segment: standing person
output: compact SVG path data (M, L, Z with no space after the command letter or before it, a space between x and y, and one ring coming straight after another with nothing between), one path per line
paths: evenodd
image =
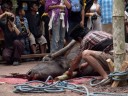
M108 33L101 31L89 31L88 28L83 29L80 25L77 25L72 31L70 35L71 35L71 37L80 43L81 43L80 51L79 53L72 61L70 68L67 73L70 76L72 76L72 72L77 68L78 68L79 62L80 64L81 59L84 59L87 63L85 64L88 64L94 68L95 70L96 71L102 76L103 80L103 81L109 78L108 77L106 70L107 71L109 71L108 65L106 61L109 58L113 60L113 56L109 54L110 50L114 49L113 48L112 35Z
M23 52L24 46L23 48L23 43L20 41L25 35L22 34L18 29L14 23L14 15L12 13L8 12L4 12L4 13L0 15L0 19L4 18L3 17L7 16L7 17L6 23L4 23L0 20L0 26L2 29L4 33L5 45L5 49L4 47L3 53L2 55L4 60L7 61L8 64L18 65L21 63L19 63L21 55Z
M88 21L88 25L87 25L89 29L100 31L102 30L101 22L101 18L100 15L101 15L100 11L100 7L97 1L98 0L94 0L93 4L90 9L89 12L85 13L87 14L85 15L89 17Z
M113 5L113 0L98 0L99 6L100 4L101 11L101 15L102 29L104 31L112 34L112 19Z
M41 20L42 27L41 25L42 31L45 31L43 32L45 37L47 41L47 48L48 46L47 52L50 53L50 40L49 35L50 33L48 29L49 18L48 13L45 12L45 0L39 0L40 4L40 6L38 10L39 11L39 15Z
M93 4L94 0L84 0L85 13L84 23L84 27L87 27L87 23L89 18L90 17L86 16L86 14L90 9Z
M53 53L59 50L64 47L64 42L65 34L67 26L68 15L68 11L67 8L68 10L71 6L69 0L46 0L45 7L46 5L46 13L47 11L50 17L49 28L52 29L52 33L51 44L51 53Z
M80 24L83 28L84 26L84 12L85 14L84 9L84 4L83 0L70 0L71 4L71 7L69 11L69 19L68 17L69 23L69 29L67 34L68 36L68 40L66 41L70 42L72 38L70 37L70 33L72 29L73 29L75 25ZM75 7L75 3L76 3L78 7Z
M31 3L30 8L30 12L27 14L26 15L27 18L30 31L34 36L36 41L39 43L40 47L41 54L42 53L46 53L46 46L47 42L45 38L42 34L42 31L40 29L40 21L39 14L37 14L38 10L38 5L37 7L36 3ZM36 53L36 46L35 44L32 49L35 50L34 53Z

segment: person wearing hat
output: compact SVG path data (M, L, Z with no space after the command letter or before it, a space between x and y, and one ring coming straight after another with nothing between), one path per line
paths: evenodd
M110 50L114 49L113 48L112 35L108 33L100 31L91 31L87 28L83 28L79 25L76 25L72 30L70 36L78 42L81 43L80 47L80 51L78 55L79 56L76 56L72 62L68 71L67 70L67 75L71 77L72 76L72 72L77 68L78 68L79 62L80 64L81 59L83 59L87 62L85 63L88 64L93 67L95 71L97 71L103 78L101 79L105 80L108 79L108 76L106 71L109 71L108 66L106 60L109 58L113 60L113 58L111 54L109 54Z

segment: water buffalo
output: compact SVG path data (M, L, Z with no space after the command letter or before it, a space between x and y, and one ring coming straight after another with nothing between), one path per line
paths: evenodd
M28 77L28 80L44 80L42 81L46 80L49 75L53 77L54 78L58 76L63 74L63 73L67 71L70 66L70 63L72 59L76 56L79 50L79 46L80 45L74 43L74 42L73 40L73 44L71 43L68 45L66 46L68 46L67 49L65 48L60 51L56 53L52 54L52 58L55 58L49 61L43 61L39 64L37 65L33 68L27 73ZM92 72L92 68L89 66L87 67L85 68L87 69L82 68L81 70L77 70L80 76L90 74L88 73ZM58 55L65 53L63 57L61 55L61 57ZM70 51L67 51L68 50L70 49ZM73 46L74 44L76 45L74 46ZM65 52L66 50L67 52Z

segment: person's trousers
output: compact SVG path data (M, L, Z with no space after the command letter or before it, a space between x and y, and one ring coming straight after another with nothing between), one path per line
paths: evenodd
M53 22L52 31L51 45L51 53L53 53L59 50L64 47L64 43L65 33L65 28L66 30L65 26L63 29L62 25L62 21L58 18L56 22Z
M3 51L3 52L2 56L5 61L7 61L7 63L13 63L13 61L19 61L22 53L23 53L24 49L23 43L19 40L15 40L13 43L13 44L12 48L5 48Z
M67 38L66 36L68 44L72 39L72 37L70 37L71 32L74 27L79 24L80 24L80 22L76 22L69 20L69 28L67 34Z

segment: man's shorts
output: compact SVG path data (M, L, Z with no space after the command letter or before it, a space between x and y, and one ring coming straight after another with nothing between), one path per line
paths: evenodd
M38 44L39 43L41 45L48 43L47 42L44 36L43 35L39 38L37 38L35 39L34 35L32 33L29 35L30 45L36 44L36 40Z
M104 69L105 71L109 71L108 63L106 61L107 59L111 59L113 62L114 57L113 59L113 55L111 55L108 53L103 52L99 51L95 51L94 51L96 55L97 53L97 56L94 56L99 62Z

